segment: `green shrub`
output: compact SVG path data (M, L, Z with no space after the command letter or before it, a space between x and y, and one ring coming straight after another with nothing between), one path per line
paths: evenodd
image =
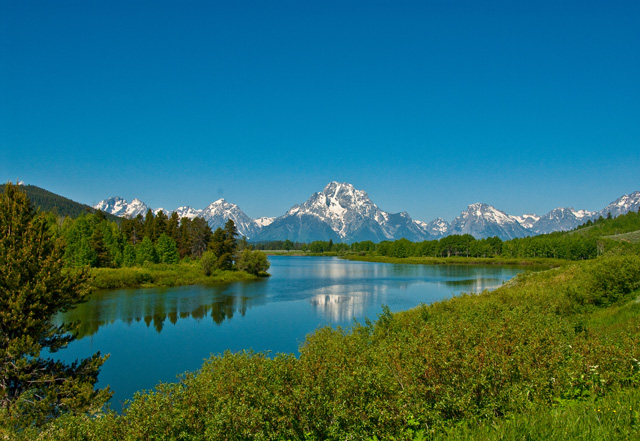
M608 419L600 419L593 409L600 402L627 392L636 398L640 380L640 318L634 303L624 303L636 296L640 276L638 256L608 256L592 262L584 262L540 273L525 274L497 291L463 295L400 313L383 312L375 324L368 322L346 329L320 328L306 338L298 357L246 352L210 357L199 371L182 376L179 383L161 385L153 391L138 394L121 415L110 414L98 419L79 417L54 422L40 439L187 439L191 440L240 439L419 439L448 436L454 439L500 439L561 439L562 434L577 435L580 417L597 433L628 435L638 433L639 414L609 406ZM612 428L601 432L597 421L606 421ZM557 421L567 425L564 432Z
M270 264L265 253L261 251L253 251L248 249L244 249L237 259L236 266L237 269L257 276L261 273L265 272L270 268Z
M202 271L205 276L211 276L217 267L217 259L215 255L211 250L204 252L200 261L200 266L201 264Z

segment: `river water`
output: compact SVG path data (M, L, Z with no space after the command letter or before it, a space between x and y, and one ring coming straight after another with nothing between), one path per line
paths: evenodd
M393 311L405 310L423 303L431 303L461 292L476 292L495 288L525 269L521 267L497 265L492 266L460 265L402 265L346 261L329 257L302 257L270 256L272 277L250 282L239 282L221 285L106 291L95 293L89 301L56 318L57 322L81 321L82 326L79 338L57 354L60 359L67 361L87 357L98 351L111 356L101 369L98 387L109 385L115 394L110 403L116 411L139 390L152 388L159 382L173 382L180 373L197 370L211 354L244 350L296 353L307 334L322 325L349 326L356 320L362 323L366 317L374 321L385 304Z

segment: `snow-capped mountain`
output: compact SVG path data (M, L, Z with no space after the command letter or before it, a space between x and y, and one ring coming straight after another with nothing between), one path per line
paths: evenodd
M601 216L606 217L610 212L613 217L640 209L640 191L624 195L598 212L568 208L557 208L542 216L531 214L517 216L509 215L487 204L477 203L471 205L450 223L440 218L428 222L414 220L405 212L392 214L381 210L369 197L365 191L359 190L347 183L331 182L320 192L314 194L303 204L294 206L282 216L275 218L266 217L251 219L237 206L222 199L218 200L201 210L183 206L175 210L179 217L203 217L213 229L224 226L228 219L233 219L240 235L254 241L285 240L308 242L316 240L332 240L336 242L350 242L370 240L375 242L404 238L414 241L431 240L454 234L470 234L477 238L497 236L504 240L572 229L590 220ZM137 198L130 203L119 197L113 197L96 204L94 208L119 216L131 218L140 214L145 215L149 207ZM169 217L172 211L164 211ZM161 209L151 210L156 213Z
M187 206L178 207L175 211L177 214L179 218L187 218L192 220L198 216L202 217L202 210L197 210L192 208L192 207Z
M199 210L186 206L182 206L175 210L180 218L185 217L191 219L198 217L204 218L213 230L224 226L228 219L232 219L236 225L239 235L249 238L253 236L261 229L260 225L246 215L237 205L229 203L223 199L219 199L211 204L203 210ZM102 201L95 205L94 208L117 216L129 218L135 217L139 214L145 215L149 207L145 204L137 199L135 199L130 203L119 197L113 197ZM162 209L162 208L152 210L155 216L160 211L164 211L167 216L171 216L172 211Z
M136 198L130 203L118 196L101 201L92 208L121 217L132 218L136 217L138 214L145 215L149 208L145 203Z
M596 213L585 210L576 210L572 208L557 208L542 216L529 227L528 227L534 234L546 234L557 231L569 231L586 222L593 217Z
M527 229L531 229L535 223L536 222L540 219L539 215L528 213L530 214L526 214L519 216L513 216L523 227Z
M443 219L439 217L428 223L421 221L417 220L415 221L426 234L434 238L438 238L446 236L448 231L450 227L449 223Z
M261 228L254 220L249 217L236 205L228 202L224 199L219 199L211 204L202 211L202 216L208 223L212 230L219 228L223 228L225 224L229 219L233 220L240 236L244 236L251 239Z
M468 206L467 210L461 212L460 216L453 220L448 231L448 235L455 234L470 234L476 238L483 238L497 236L503 240L507 240L519 237L524 237L531 234L530 231L525 228L520 224L515 216L508 215L492 206L481 203L475 203Z
M638 211L640 208L640 191L636 191L632 193L624 195L608 205L605 208L594 215L596 219L600 216L606 218L610 212L613 218L631 211Z
M410 240L424 240L430 237L406 212L393 214L381 210L369 197L365 191L356 189L353 185L346 183L331 182L320 192L315 193L303 204L294 206L284 215L275 219L272 223L263 228L254 240L288 240L306 242L320 239L347 242L370 240L378 242L384 240L392 240L404 237Z

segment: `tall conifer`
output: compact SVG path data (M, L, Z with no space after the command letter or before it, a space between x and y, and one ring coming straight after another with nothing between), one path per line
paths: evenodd
M89 358L69 364L46 357L45 353L53 354L73 340L74 324L55 325L51 319L59 312L65 311L86 299L89 293L88 274L84 271L63 271L63 241L54 239L48 229L43 215L35 212L25 194L9 183L0 199L0 424L16 428L40 423L66 412L95 412L111 397L108 389L93 391L99 369L106 359L98 353Z

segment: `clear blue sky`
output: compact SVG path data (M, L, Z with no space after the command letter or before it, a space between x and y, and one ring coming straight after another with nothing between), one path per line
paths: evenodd
M251 217L280 215L333 180L352 183L387 212L407 211L414 219L453 218L471 202L487 202L510 214L543 213L560 206L598 210L619 196L640 188L640 1L463 2L459 1L175 1L88 1L24 2L0 0L0 179L13 181L17 178L89 205L111 196L138 197L152 207L174 209L183 204L201 209L221 196L238 205Z

